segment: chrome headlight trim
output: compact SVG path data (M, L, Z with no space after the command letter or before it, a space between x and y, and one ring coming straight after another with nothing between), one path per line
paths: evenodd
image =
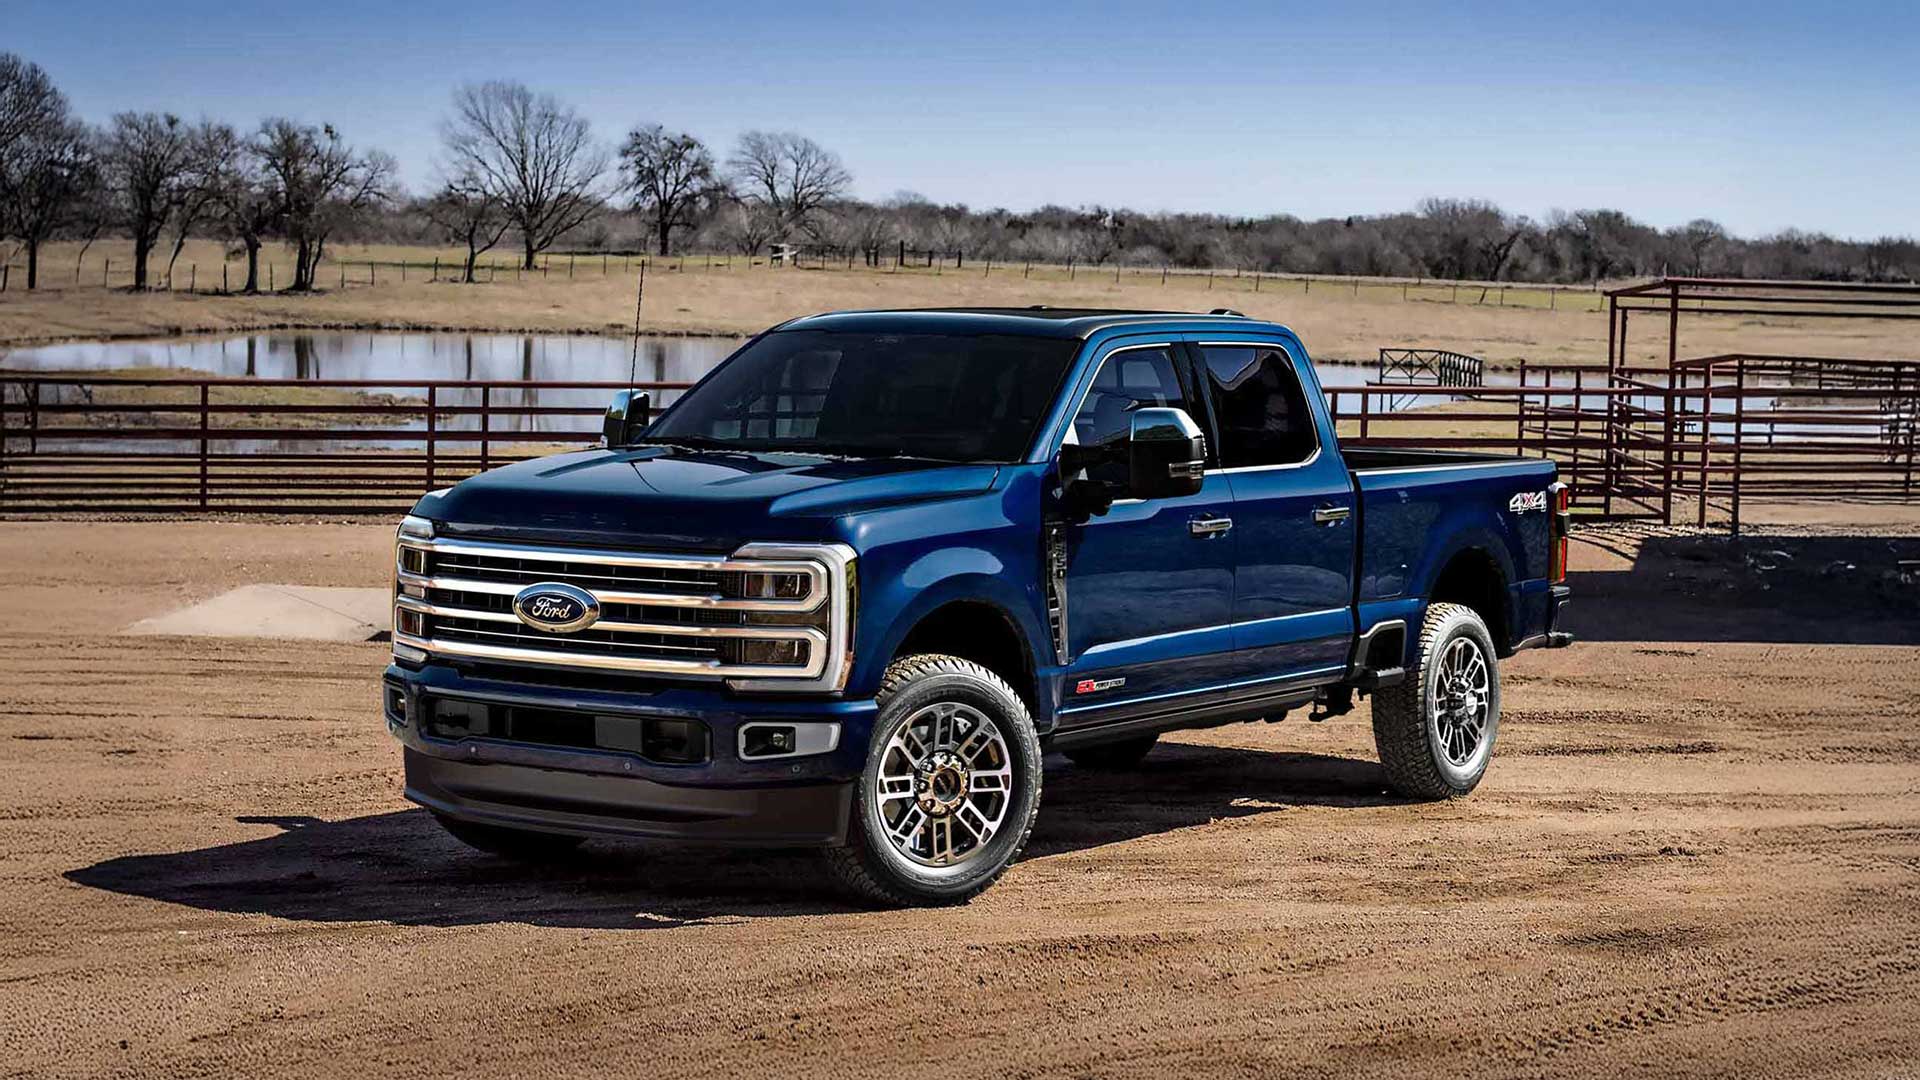
M728 688L744 693L827 693L843 691L852 668L856 589L854 584L857 555L850 546L838 543L820 544L752 543L738 548L731 557L732 562L779 561L813 563L824 573L827 652L818 675L808 678L783 677L727 679Z

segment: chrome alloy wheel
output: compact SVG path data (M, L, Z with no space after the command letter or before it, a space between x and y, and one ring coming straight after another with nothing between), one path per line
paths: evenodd
M997 723L980 711L963 703L939 702L914 712L891 733L874 779L873 802L888 840L901 855L924 866L945 867L961 864L980 854L1001 828L1012 805L1013 768L1009 747Z
M1442 657L1430 706L1430 719L1443 755L1448 763L1456 768L1468 767L1480 752L1484 743L1490 708L1490 670L1480 647L1473 639L1463 635L1448 643Z

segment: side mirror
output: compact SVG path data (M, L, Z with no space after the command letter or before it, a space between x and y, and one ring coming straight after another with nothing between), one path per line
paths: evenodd
M606 447L611 449L633 445L650 423L650 394L643 391L624 390L616 393L603 421L603 433Z
M1204 435L1184 409L1149 406L1132 411L1128 448L1129 495L1144 499L1177 497L1195 494L1201 489L1204 476L1206 447Z

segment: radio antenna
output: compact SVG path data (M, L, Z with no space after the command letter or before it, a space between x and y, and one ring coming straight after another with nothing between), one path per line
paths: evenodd
M641 315L644 296L644 286L646 274L647 260L643 255L637 286L634 325L631 346L629 388L632 388L637 379L637 362L641 328Z

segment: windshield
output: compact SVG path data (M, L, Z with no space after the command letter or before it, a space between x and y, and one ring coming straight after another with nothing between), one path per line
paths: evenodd
M1070 339L1013 336L809 331L772 332L752 343L695 387L650 427L642 442L741 450L772 450L856 456L895 456L1009 464L1022 459L1080 343Z

